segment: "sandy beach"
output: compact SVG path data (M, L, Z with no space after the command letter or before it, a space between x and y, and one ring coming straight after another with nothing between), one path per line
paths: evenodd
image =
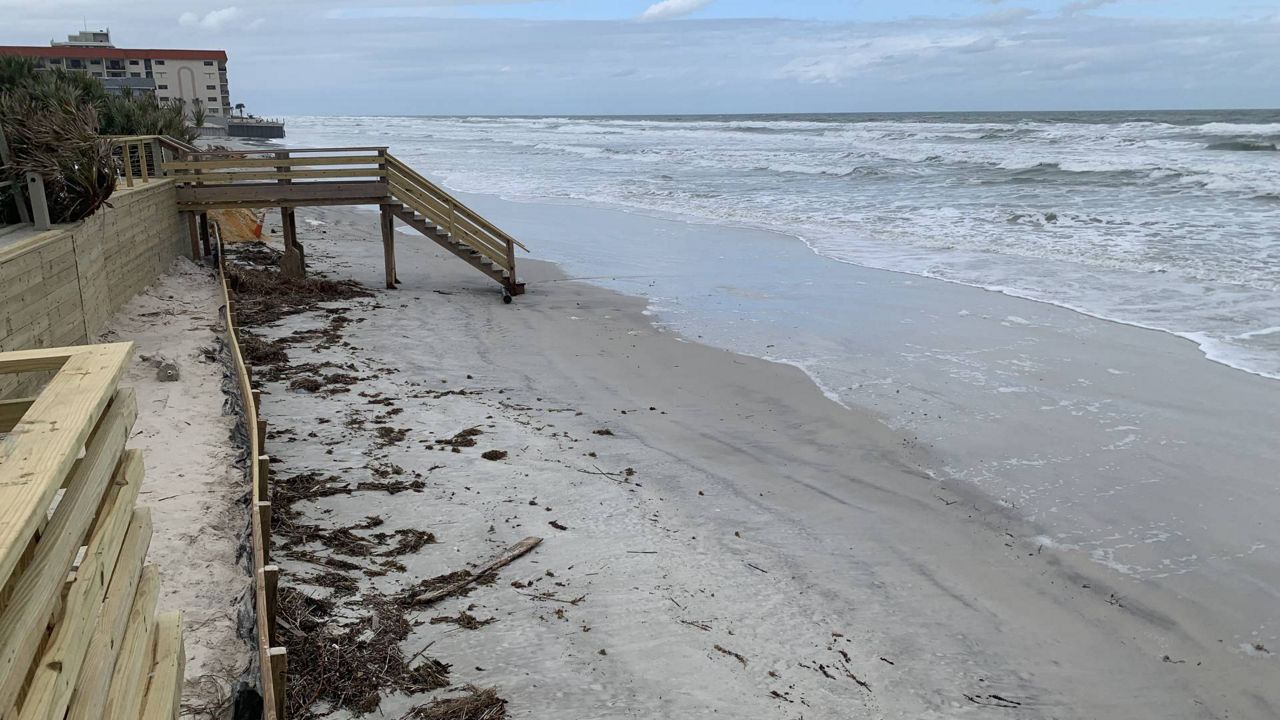
M450 665L449 684L496 687L513 717L877 717L1178 718L1274 716L1270 650L1242 653L1213 624L1156 585L1130 581L1079 555L1038 544L1036 528L964 483L938 480L939 456L910 429L891 428L878 415L837 405L799 369L706 346L652 324L644 300L570 280L553 264L523 261L530 292L505 307L491 282L409 234L399 236L399 290L383 292L376 215L359 211L309 210L298 213L312 269L367 285L374 293L253 329L267 340L286 339L288 364L324 382L292 389L288 373L264 385L264 412L273 429L268 448L276 478L324 477L330 486L378 481L396 486L297 501L298 520L332 530L347 528L384 551L401 530L431 531L437 541L395 558L404 569L347 573L358 585L340 592L329 582L307 583L325 570L316 557L370 564L319 541L278 552L288 585L336 602L339 628L367 612L369 595L392 597L425 580L479 564L527 535L545 538L536 550L500 571L495 583L409 613L418 623L401 643L405 657L422 653ZM394 694L381 702L381 717L400 717L425 699ZM491 623L470 629L455 622L462 612Z

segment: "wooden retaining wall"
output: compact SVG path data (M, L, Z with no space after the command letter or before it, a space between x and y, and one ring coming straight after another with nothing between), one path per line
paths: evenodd
M179 254L190 252L186 228L181 225L173 180L164 179L119 189L111 196L111 204L79 223L57 226L52 230L0 247L0 351L69 346L93 341L103 330L110 317L133 296L156 280ZM0 377L0 399L21 391L13 377Z
M134 350L131 342L0 353L0 378L36 373L51 377L33 397L0 402L0 716L6 720L127 718L176 719L183 685L184 663L181 613L155 614L160 581L156 567L144 564L152 530L149 508L135 506L144 471L142 452L125 448L137 411L133 390L118 387Z
M254 598L258 656L260 672L259 689L263 698L262 719L267 720L283 720L285 715L287 651L277 638L277 595L279 568L270 562L271 509L269 479L270 458L264 453L267 423L261 417L261 393L253 388L250 371L241 350L234 310L227 283L223 251L219 240L217 244L224 319L229 337L234 373L243 403L245 427L248 435L249 467L252 489L251 542L254 576ZM214 234L219 234L215 225Z

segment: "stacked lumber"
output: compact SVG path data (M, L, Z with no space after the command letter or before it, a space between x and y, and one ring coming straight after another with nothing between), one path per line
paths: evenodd
M133 391L118 386L133 350L131 342L0 353L0 376L40 372L54 374L33 396L5 402L0 411L0 719L177 718L184 673L182 622L179 612L156 614L159 580L157 568L145 564L152 528L149 509L135 505L143 478L142 453L124 448L137 412Z

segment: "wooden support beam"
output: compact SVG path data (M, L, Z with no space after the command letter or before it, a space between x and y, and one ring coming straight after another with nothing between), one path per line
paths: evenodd
M297 239L296 209L289 207L281 207L282 231L284 242L284 253L281 259L281 271L284 276L297 279L305 278L305 265L304 252Z
M275 645L277 638L278 585L280 571L278 566L269 565L259 569L259 580L262 584L265 592L265 608L258 610L266 613L267 621L267 627L269 631L269 644Z
M202 211L199 215L199 231L203 252L203 256L207 257L212 255L210 241L210 231L208 213Z
M384 251L384 260L385 282L387 289L396 289L396 281L397 283L394 243L394 215L389 205L382 205L380 215L381 232Z
M27 194L31 204L32 220L36 230L43 231L51 229L51 222L43 179L38 173L28 172L26 176L27 186Z
M185 217L189 236L191 257L192 261L198 263L201 258L200 234L195 212L190 211L185 211L182 213Z
M270 672L273 680L274 698L276 718L285 718L286 683L287 665L287 649L283 647L272 647L269 651Z
M257 471L257 498L264 500L270 500L269 481L270 456L264 454L260 454L257 459L256 465Z
M255 506L261 528L263 549L262 550L264 563L269 561L270 553L270 543L272 508L271 503L267 501L258 501Z

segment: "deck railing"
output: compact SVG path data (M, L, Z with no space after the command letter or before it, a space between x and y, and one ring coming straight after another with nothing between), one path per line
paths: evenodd
M117 160L118 175L125 180L126 187L133 187L135 181L146 183L165 174L163 164L198 149L194 146L166 135L137 135L135 136L106 136L112 145L112 151Z
M393 196L460 241L489 258L515 276L515 248L528 249L517 240L491 223L469 207L389 153L386 157L386 179Z
M198 211L201 205L216 207L322 204L328 197L335 204L355 198L366 201L381 196L377 202L397 201L417 212L452 237L497 264L515 278L515 248L528 249L471 208L391 154L383 147L351 147L343 148L320 148L186 152L182 159L163 163L162 170L180 184L180 200L188 199L185 205Z

